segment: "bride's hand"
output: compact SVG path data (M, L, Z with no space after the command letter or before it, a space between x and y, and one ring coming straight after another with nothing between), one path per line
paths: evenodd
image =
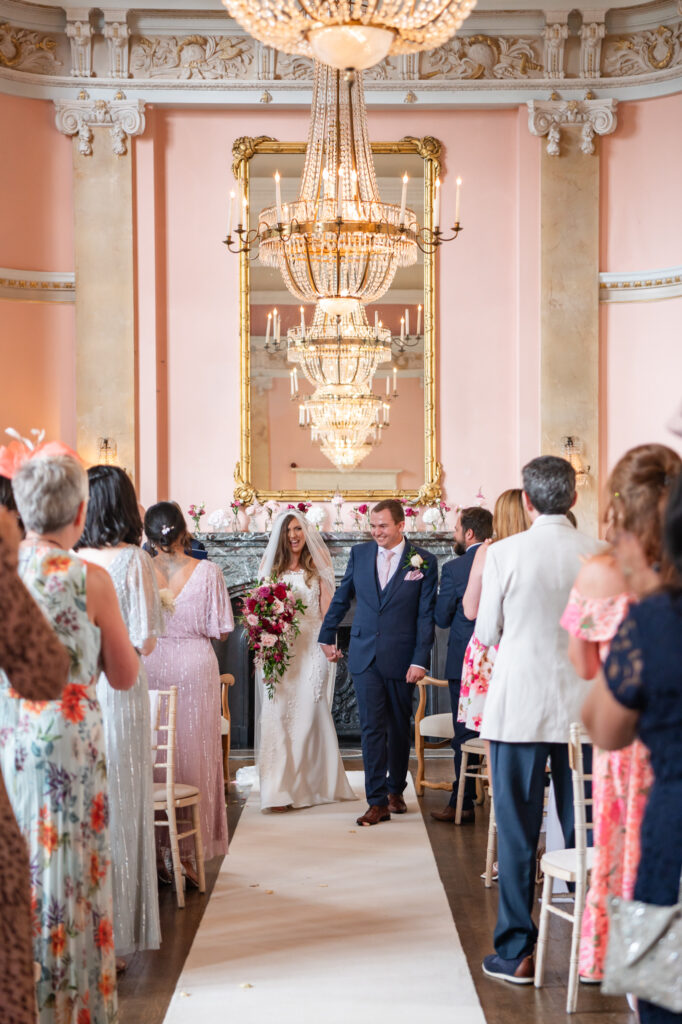
M343 655L340 649L334 645L322 644L320 645L327 660L333 663L337 662L342 659Z

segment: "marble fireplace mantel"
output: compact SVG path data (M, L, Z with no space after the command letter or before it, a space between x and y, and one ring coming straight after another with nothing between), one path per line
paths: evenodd
M201 533L196 535L206 546L209 558L221 568L228 588L233 597L237 597L257 581L259 565L269 539L269 533L236 532L232 533ZM322 533L322 537L328 546L331 554L337 579L343 577L351 547L370 540L369 533L354 532ZM436 557L439 565L454 556L452 533L448 532L416 532L405 535L409 542L427 550Z

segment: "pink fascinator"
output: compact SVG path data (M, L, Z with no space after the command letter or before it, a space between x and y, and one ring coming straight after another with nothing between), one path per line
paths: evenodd
M23 437L13 428L7 428L5 432L13 439L7 446L0 446L0 475L11 479L22 465L30 459L38 457L48 458L63 455L68 455L80 461L79 457L75 451L65 444L59 441L44 442L45 430L31 429L32 439Z

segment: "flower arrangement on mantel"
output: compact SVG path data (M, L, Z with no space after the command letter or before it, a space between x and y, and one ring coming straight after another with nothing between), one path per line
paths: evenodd
M203 501L199 504L192 503L189 507L188 510L189 517L194 521L195 531L199 530L201 517L205 515L205 502Z

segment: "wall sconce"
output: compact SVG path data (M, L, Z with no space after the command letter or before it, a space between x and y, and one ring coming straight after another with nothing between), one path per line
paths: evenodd
M572 466L576 475L576 487L582 487L587 486L589 482L590 466L583 463L583 457L584 446L582 441L576 436L568 435L561 438L562 451L562 455Z
M97 442L98 448L98 458L99 464L110 465L116 464L117 456L117 443L113 438L105 437L100 437Z

